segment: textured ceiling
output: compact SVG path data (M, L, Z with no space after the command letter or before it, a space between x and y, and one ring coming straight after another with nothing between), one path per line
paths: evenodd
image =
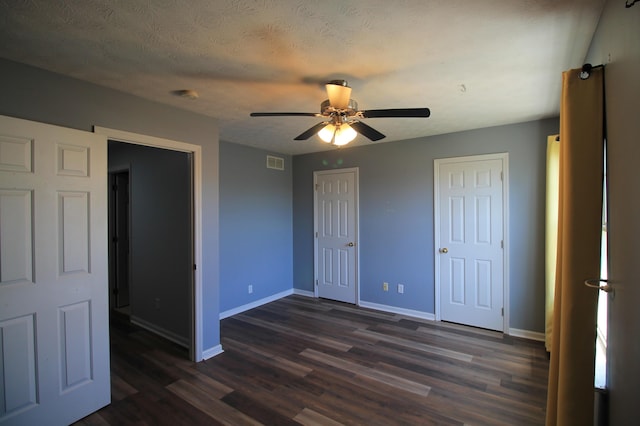
M209 116L219 121L221 140L292 154L320 151L331 148L314 137L306 141L293 141L294 137L320 120L312 117L248 117L251 111L289 111L318 112L326 94L319 82L337 78L348 80L361 109L429 107L433 113L429 119L389 118L368 119L366 123L387 135L385 142L557 116L562 71L582 65L605 0L363 0L359 1L303 0L0 0L0 57L32 65ZM192 100L171 95L173 90L194 89L200 98ZM372 143L360 135L349 146Z

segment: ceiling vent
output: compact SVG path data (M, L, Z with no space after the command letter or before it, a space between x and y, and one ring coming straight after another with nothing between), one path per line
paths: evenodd
M267 155L266 160L267 158L266 164L267 168L271 169L280 170L284 170L284 158Z

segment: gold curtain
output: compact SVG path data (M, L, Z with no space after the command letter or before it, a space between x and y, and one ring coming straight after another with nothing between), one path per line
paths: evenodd
M603 72L603 68L595 68L588 79L582 81L579 77L580 69L570 70L563 73L560 119L560 177L556 282L546 421L547 425L592 425L594 401L594 366L597 308L597 290L587 288L583 283L585 279L599 277L604 142L603 127Z
M558 134L547 137L546 178L546 209L545 244L545 347L549 353L551 350L551 344L553 324L553 317L557 252L559 180L559 167L560 145Z

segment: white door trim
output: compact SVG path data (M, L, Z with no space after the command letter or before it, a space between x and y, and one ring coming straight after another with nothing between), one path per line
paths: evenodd
M193 180L194 224L194 260L197 267L194 276L192 335L190 349L192 360L197 362L203 360L202 301L202 185L202 159L201 146L162 138L102 127L94 126L94 133L106 135L107 139L147 146L189 153L193 153Z
M440 292L440 263L438 257L438 251L441 246L440 239L440 215L439 172L440 164L455 163L470 161L497 160L502 160L503 168L503 191L502 195L503 199L503 234L504 238L503 261L503 301L504 307L503 328L503 332L508 334L509 330L509 311L510 313L509 284L509 169L508 167L509 153L497 153L491 154L438 159L434 159L434 255L434 270L435 298L434 302L435 306L435 320L441 321Z
M313 289L314 297L318 298L318 254L318 239L316 236L319 228L318 223L318 212L317 214L318 200L316 187L319 176L329 174L353 172L355 176L355 200L356 204L355 209L355 248L355 273L356 299L355 304L360 306L359 263L359 175L359 167L325 170L313 172L314 198L314 233L313 237L314 241L314 268Z
M127 172L131 176L131 163L125 163L127 164L120 165L110 168L108 166L107 177L110 189L109 188L108 205L109 213L108 217L109 223L108 228L110 231L111 221L112 204L111 206L112 199L111 180L113 175L122 172ZM112 294L111 266L113 266L109 263L108 267L109 273L109 310L113 309L115 300ZM132 251L131 246L131 238L129 238L128 251L128 262L129 266L128 271L128 285L131 286L131 255ZM129 233L131 236L131 223L132 221L130 209L129 210L129 215L128 219L129 225ZM129 184L129 196L128 198L129 206L131 206L131 198L130 181ZM111 235L109 235L109 244L108 253L111 254Z

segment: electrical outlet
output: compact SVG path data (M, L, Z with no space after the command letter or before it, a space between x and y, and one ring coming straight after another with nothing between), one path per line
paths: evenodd
M251 294L253 293L253 285L249 284L251 285L248 285L248 293Z
M383 291L385 291L385 292L389 290L389 284L387 282L383 282Z
M398 284L397 289L398 293L403 294L404 292L404 285L402 284Z

